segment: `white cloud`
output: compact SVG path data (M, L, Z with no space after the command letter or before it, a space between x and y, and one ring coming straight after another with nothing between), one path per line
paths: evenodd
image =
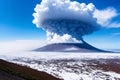
M43 1L39 4L37 4L34 10L35 10L35 13L33 13L34 18L33 23L37 25L39 27L43 27L41 26L44 20L49 19L62 19L60 18L67 19L72 19L79 20L87 22L87 21L92 22L96 21L95 20L92 15L93 11L95 10L95 6L91 3L90 2L87 6L85 3L80 3L76 1L64 0L41 0Z
M101 25L101 26L110 27L108 26L113 27L119 27L119 25L120 23L112 22L110 21L115 17L119 15L120 14L118 14L116 9L112 7L108 7L108 8L102 10L98 10L93 3L89 3L88 5L84 3L80 3L76 1L64 0L42 0L42 2L41 3L36 5L35 12L36 13L33 13L34 18L33 23L37 25L38 27L42 27L41 25L44 20L49 19L61 19L59 18L72 19L79 20L87 22L95 23L95 18L97 19L97 23Z
M32 50L36 49L37 47L44 46L42 45L46 43L45 42L38 40L19 40L15 41L5 42L0 42L0 53L13 52L25 51Z
M97 23L101 25L102 27L115 28L120 27L120 23L110 21L115 17L119 15L118 14L116 10L117 9L111 8L106 8L108 9L100 10L96 9L94 13L94 17L97 18Z
M48 41L52 43L74 43L72 42L78 43L82 43L82 41L77 40L74 38L71 37L73 36L66 34L65 34L62 36L60 36L56 34L47 32L47 38L48 36L47 41ZM50 36L50 34L53 35L55 36Z

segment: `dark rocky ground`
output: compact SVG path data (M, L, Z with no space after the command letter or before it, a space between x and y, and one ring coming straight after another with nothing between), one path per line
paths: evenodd
M26 80L22 78L11 74L4 71L1 71L0 69L0 80Z
M59 79L54 77L44 72L42 72L29 68L25 66L16 65L16 64L5 61L0 59L0 80L61 80Z

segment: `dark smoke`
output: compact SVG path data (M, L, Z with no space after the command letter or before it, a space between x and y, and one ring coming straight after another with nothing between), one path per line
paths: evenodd
M49 32L56 33L58 35L63 36L65 34L71 35L72 37L78 39L76 40L81 40L83 35L85 35L90 34L99 29L99 26L94 25L96 26L92 25L94 24L84 22L77 20L64 19L60 19L52 20L53 19L49 20L51 19L47 20L43 21L44 22L40 25L43 26L43 29Z

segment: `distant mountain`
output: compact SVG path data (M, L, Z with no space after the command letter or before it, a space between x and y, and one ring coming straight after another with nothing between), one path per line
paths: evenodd
M37 49L34 51L44 51L57 52L106 52L108 51L101 50L94 47L90 45L84 41L81 43L55 43L44 46Z

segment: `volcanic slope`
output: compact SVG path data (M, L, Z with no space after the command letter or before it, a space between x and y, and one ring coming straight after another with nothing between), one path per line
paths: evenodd
M81 43L55 43L44 46L37 49L34 51L44 51L47 52L45 51L56 52L108 52L100 49L98 49L90 45L84 41Z

